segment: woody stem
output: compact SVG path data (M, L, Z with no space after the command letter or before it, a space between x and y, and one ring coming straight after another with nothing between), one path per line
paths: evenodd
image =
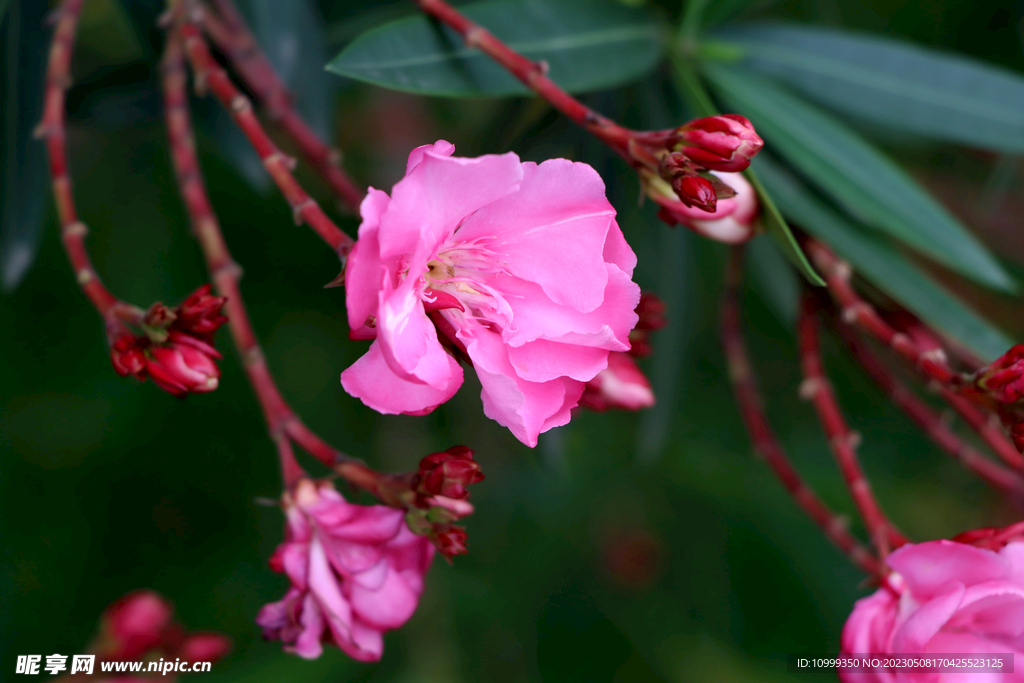
M168 36L162 65L165 118L176 177L196 237L200 245L214 285L220 295L226 297L225 307L230 331L245 372L261 406L271 438L277 447L286 486L292 485L305 474L294 458L292 440L330 469L343 464L352 475L341 474L354 484L375 493L384 477L331 447L301 422L283 398L272 376L256 337L240 289L241 269L232 258L205 188L197 157L189 107L182 35L172 30Z
M818 303L814 294L805 291L798 326L798 340L803 371L805 379L801 387L801 395L812 402L850 495L879 556L884 558L892 547L901 545L907 541L893 526L886 517L875 497L859 463L856 451L858 436L850 430L843 416L823 366L820 350L819 327L817 317Z
M305 191L291 172L293 161L279 150L266 132L254 113L251 101L239 90L212 56L202 33L195 23L203 10L188 0L171 0L172 17L177 25L175 30L182 36L185 51L194 73L196 90L201 93L209 89L231 115L262 161L269 174L291 207L296 222L306 222L344 261L355 242L338 227Z
M497 38L486 29L475 23L443 0L416 0L418 6L424 13L435 18L455 31L463 38L467 47L480 49L533 91L573 121L604 142L615 151L628 160L628 144L634 133L592 110L570 95L548 77L546 63L537 63L516 52Z
M103 285L92 263L85 242L88 229L79 219L75 205L67 158L65 118L66 91L71 82L70 66L81 8L84 0L64 0L56 11L56 26L51 43L46 78L42 119L34 135L45 140L54 195L61 232L61 241L81 289L105 321L109 342L128 331L124 323L139 324L144 316L141 310L118 299Z
M731 250L721 308L721 334L733 391L745 426L755 451L766 463L798 506L853 563L868 574L877 574L881 569L875 555L848 532L844 519L833 512L802 479L775 435L764 411L762 398L746 347L742 330L740 295L742 272L742 248L736 247Z
M198 20L217 48L227 57L234 69L257 99L271 121L291 139L307 162L328 185L350 211L357 214L366 189L358 186L345 172L341 166L341 152L322 141L296 109L290 92L261 49L232 0L213 0L220 17L211 12L200 12Z

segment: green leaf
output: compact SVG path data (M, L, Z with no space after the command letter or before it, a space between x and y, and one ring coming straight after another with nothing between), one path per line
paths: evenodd
M762 206L762 221L765 228L790 262L797 268L810 283L822 287L825 283L815 271L796 242L785 220L776 207L770 196L758 179L753 170L749 169L744 173L757 193ZM719 113L699 77L687 61L677 56L672 62L674 69L676 85L684 99L692 109L702 116L712 116Z
M754 238L745 248L745 265L754 287L759 293L767 306L783 326L788 330L795 327L800 296L800 282L787 261L772 241L762 238Z
M3 133L4 143L0 169L0 286L5 291L14 291L34 262L41 239L45 214L47 182L46 153L44 145L32 136L33 129L41 117L46 50L50 38L43 24L49 5L33 0L19 0L11 4L5 25L7 33L2 52L5 98Z
M655 69L664 54L667 30L655 14L604 0L583 3L576 0L501 0L464 7L463 12L518 52L535 61L547 62L550 77L568 92L580 92L599 90L637 80ZM333 73L388 88L423 94L453 97L492 97L530 94L529 89L478 49L467 48L459 34L421 15L391 22L356 39L326 67Z
M896 164L837 119L763 78L737 68L705 63L702 68L726 104L752 121L768 145L839 203L853 216L887 233L931 258L979 283L995 289L1012 292L1017 290L1017 285L997 261L973 235Z
M785 81L810 99L884 127L971 146L1013 153L1024 153L1024 76L963 56L946 53L886 37L859 34L828 28L769 23L730 28L716 33L714 37L743 48L749 68Z
M0 22L4 17L8 8L11 0L0 0Z
M1013 343L1004 333L973 311L903 255L882 237L859 228L815 197L805 186L771 159L762 154L755 159L754 165L784 212L795 223L830 246L843 258L849 261L857 272L874 285L929 324L976 353L989 362L1007 350Z

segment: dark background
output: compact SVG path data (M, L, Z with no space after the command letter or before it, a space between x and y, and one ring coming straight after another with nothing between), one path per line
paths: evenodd
M511 150L532 161L558 156L587 161L602 173L626 235L640 258L635 280L668 301L670 325L654 337L656 353L645 362L660 403L644 414L580 414L529 450L483 414L473 378L450 403L423 418L378 416L344 393L337 377L367 346L347 339L343 290L322 287L337 274L337 260L305 226L296 227L278 193L228 153L212 104L198 101L195 114L205 122L200 145L208 185L236 260L246 269L243 289L256 330L285 397L308 424L340 448L384 470L411 470L423 455L461 442L474 448L488 478L472 490L477 513L467 520L471 551L452 564L435 560L419 610L406 627L387 636L383 662L359 665L332 648L317 662L304 662L261 640L252 619L261 605L279 598L287 583L265 565L283 529L279 510L255 502L281 493L275 453L225 332L218 336L224 378L218 391L181 400L112 372L99 320L79 291L60 247L51 204L37 263L18 289L0 298L0 680L12 677L16 654L82 653L103 607L128 590L147 586L170 597L187 627L230 633L236 648L204 681L786 681L785 652L836 653L840 629L855 599L866 594L859 573L802 517L763 464L754 458L730 397L717 335L716 312L723 251L680 228L669 229L637 202L638 184L625 166L535 101L434 101L327 78L335 114L326 121L356 178L387 190L399 178L409 149L444 137L464 156ZM76 195L97 269L116 295L143 306L157 299L173 305L207 280L171 175L148 54L150 36L133 33L123 8L109 0L87 2L74 74L81 85L69 95L69 150ZM886 511L915 541L947 536L972 527L1012 521L1018 515L924 440L829 341L825 357L853 426L863 434L862 461ZM1020 35L1021 4L946 0L782 2L747 12L871 30L963 52L1024 71ZM746 292L748 336L776 428L800 468L833 506L852 511L812 412L796 395L800 379L792 333L768 310L757 291ZM587 97L589 104L633 126L667 127L686 118L657 75L640 85ZM901 156L923 179L980 185L994 160L949 147L903 150ZM411 3L321 2L331 55L358 26L408 11ZM996 217L1012 213L1021 189L1016 179L1002 188ZM1020 306L1005 301L992 311L1019 335ZM329 206L321 185L305 173L299 177ZM1002 237L983 221L974 224L992 244ZM341 226L354 234L358 221L338 213Z

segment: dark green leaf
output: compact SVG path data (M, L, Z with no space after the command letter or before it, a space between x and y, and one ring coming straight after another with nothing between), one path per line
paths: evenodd
M1005 291L1016 291L1017 285L996 260L976 238L896 164L840 121L763 78L739 69L706 62L705 72L727 105L737 112L750 118L769 146L785 157L808 178L828 193L852 215L888 233L938 262L986 286Z
M787 261L772 241L762 238L755 238L745 247L745 264L753 285L760 294L767 306L785 328L791 329L795 326L800 294L800 282Z
M33 264L42 234L47 184L46 156L44 144L33 138L32 132L41 117L46 49L49 36L43 24L48 8L47 4L32 0L18 0L11 4L5 25L7 33L3 51L3 71L5 79L4 142L0 182L3 206L0 215L0 284L5 292L15 289Z
M463 13L529 59L547 62L551 79L570 92L583 92L608 88L639 79L656 67L664 52L666 29L654 14L605 0L583 3L573 0L502 0L467 6ZM478 49L467 48L458 34L422 16L395 21L360 36L327 65L331 72L384 87L424 94L457 97L486 97L530 94L526 87Z
M897 250L882 237L859 228L819 200L795 178L766 156L760 154L754 165L784 212L792 221L833 248L843 258L849 261L858 273L929 324L989 361L1003 353L1013 343L1007 336L960 301Z
M960 55L948 54L902 41L827 28L772 23L728 28L715 36L743 48L746 56L744 64L753 70L780 78L813 100L884 127L983 148L1014 153L1024 152L1024 76Z
M4 17L10 4L10 0L0 0L0 22Z

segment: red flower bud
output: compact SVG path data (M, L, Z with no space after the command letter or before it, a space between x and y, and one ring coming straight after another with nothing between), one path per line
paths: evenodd
M649 292L643 292L638 305L635 310L639 319L637 324L629 335L631 347L628 353L635 357L645 357L651 355L652 349L649 338L651 332L662 328L668 323L665 317L666 304L656 295Z
M681 176L671 180L671 185L682 203L688 207L695 207L709 213L715 213L717 202L717 195L711 182L700 176Z
M176 396L183 397L189 392L202 393L212 391L218 386L220 371L213 359L223 357L213 347L194 337L177 331L171 331L166 345L154 347L150 350L150 356L146 364L146 370L155 383L163 389Z
M654 394L646 377L629 354L624 352L611 352L608 358L608 367L597 374L593 379L586 383L579 405L598 412L603 412L609 409L618 409L634 411L653 406L655 402Z
M1006 527L988 527L970 530L961 533L951 539L953 541L997 551L1002 549L1008 542L1024 540L1024 522L1019 522Z
M444 525L436 525L430 534L430 539L442 554L450 561L453 556L468 553L466 543L468 536L464 528L458 526Z
M687 156L692 162L709 170L728 172L739 172L749 167L750 159L758 153L763 145L762 139L758 136L749 120L736 114L725 114L697 119L677 129L676 134L679 141L674 148Z
M164 633L171 620L173 609L172 605L155 592L140 589L126 595L106 609L102 616L104 639L108 651L104 653L109 659L135 659L148 650L160 644Z
M220 660L229 652L232 646L231 639L221 634L215 633L197 633L188 636L174 654L185 661L198 662L208 661L213 662Z
M465 487L485 479L478 463L473 460L473 451L465 446L455 446L443 452L430 454L422 459L419 466L417 490L422 494L428 496L438 496L458 500L468 498L468 492Z
M184 302L175 309L176 319L173 324L173 328L193 335L206 340L223 324L227 321L227 317L221 314L221 308L226 301L226 297L211 296L211 284L207 284L202 286L186 298Z
M130 334L126 334L117 338L111 349L111 361L116 371L122 376L132 375L141 380L145 380L145 370L146 358L143 350L148 344L148 340L136 337Z
M994 399L1002 403L1014 403L1024 397L1024 344L1018 344L1013 347L1002 356L978 373L976 385Z

